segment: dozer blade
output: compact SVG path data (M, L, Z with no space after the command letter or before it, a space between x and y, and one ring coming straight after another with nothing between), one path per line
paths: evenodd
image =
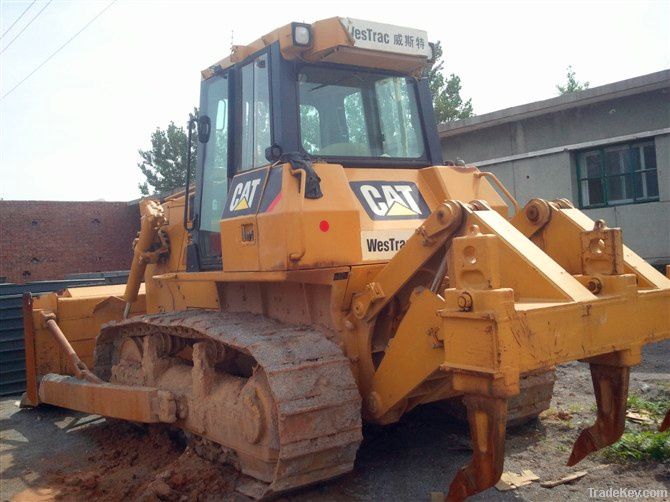
M567 465L572 467L590 454L617 441L622 435L624 430L630 371L630 367L610 366L591 363L590 367L596 400L597 408L597 418L593 425L583 430L575 443Z
M467 395L464 399L467 411L473 450L472 461L459 471L450 486L446 500L450 502L461 501L474 494L494 486L500 478L503 470L504 458L504 447L507 416L507 399L493 397L473 395Z

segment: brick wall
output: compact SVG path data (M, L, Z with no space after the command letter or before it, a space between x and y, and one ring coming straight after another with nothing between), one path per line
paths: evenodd
M30 281L61 279L72 273L97 272L129 269L131 261L131 243L139 228L139 209L137 205L129 205L124 202L67 202L45 201L0 201L0 276L5 276L8 282L20 283Z

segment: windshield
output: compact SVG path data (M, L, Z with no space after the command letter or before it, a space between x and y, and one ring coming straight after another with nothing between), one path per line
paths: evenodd
M416 159L424 157L424 144L418 111L415 87L409 77L393 76L348 70L316 67L304 67L299 75L299 101L301 140L302 146L306 152L315 157L336 157L395 158Z

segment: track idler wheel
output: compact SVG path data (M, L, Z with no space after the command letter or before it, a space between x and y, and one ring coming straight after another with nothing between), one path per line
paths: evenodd
M507 398L473 395L466 395L463 400L466 406L473 448L473 455L470 463L461 469L451 483L446 500L450 502L460 501L472 495L494 486L502 476L504 460L504 449L507 415Z
M628 393L630 370L630 366L618 366L603 364L591 363L590 368L594 389L597 407L597 418L593 425L583 430L575 443L567 465L572 467L590 454L617 441L623 433L625 425L626 407Z

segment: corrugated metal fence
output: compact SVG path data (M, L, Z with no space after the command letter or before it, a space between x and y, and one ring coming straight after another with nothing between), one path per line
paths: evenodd
M19 394L25 390L25 358L23 332L22 299L23 292L30 292L34 295L75 287L111 284L122 284L127 281L128 271L115 272L90 274L78 274L69 279L54 281L45 281L23 284L0 284L0 396Z

